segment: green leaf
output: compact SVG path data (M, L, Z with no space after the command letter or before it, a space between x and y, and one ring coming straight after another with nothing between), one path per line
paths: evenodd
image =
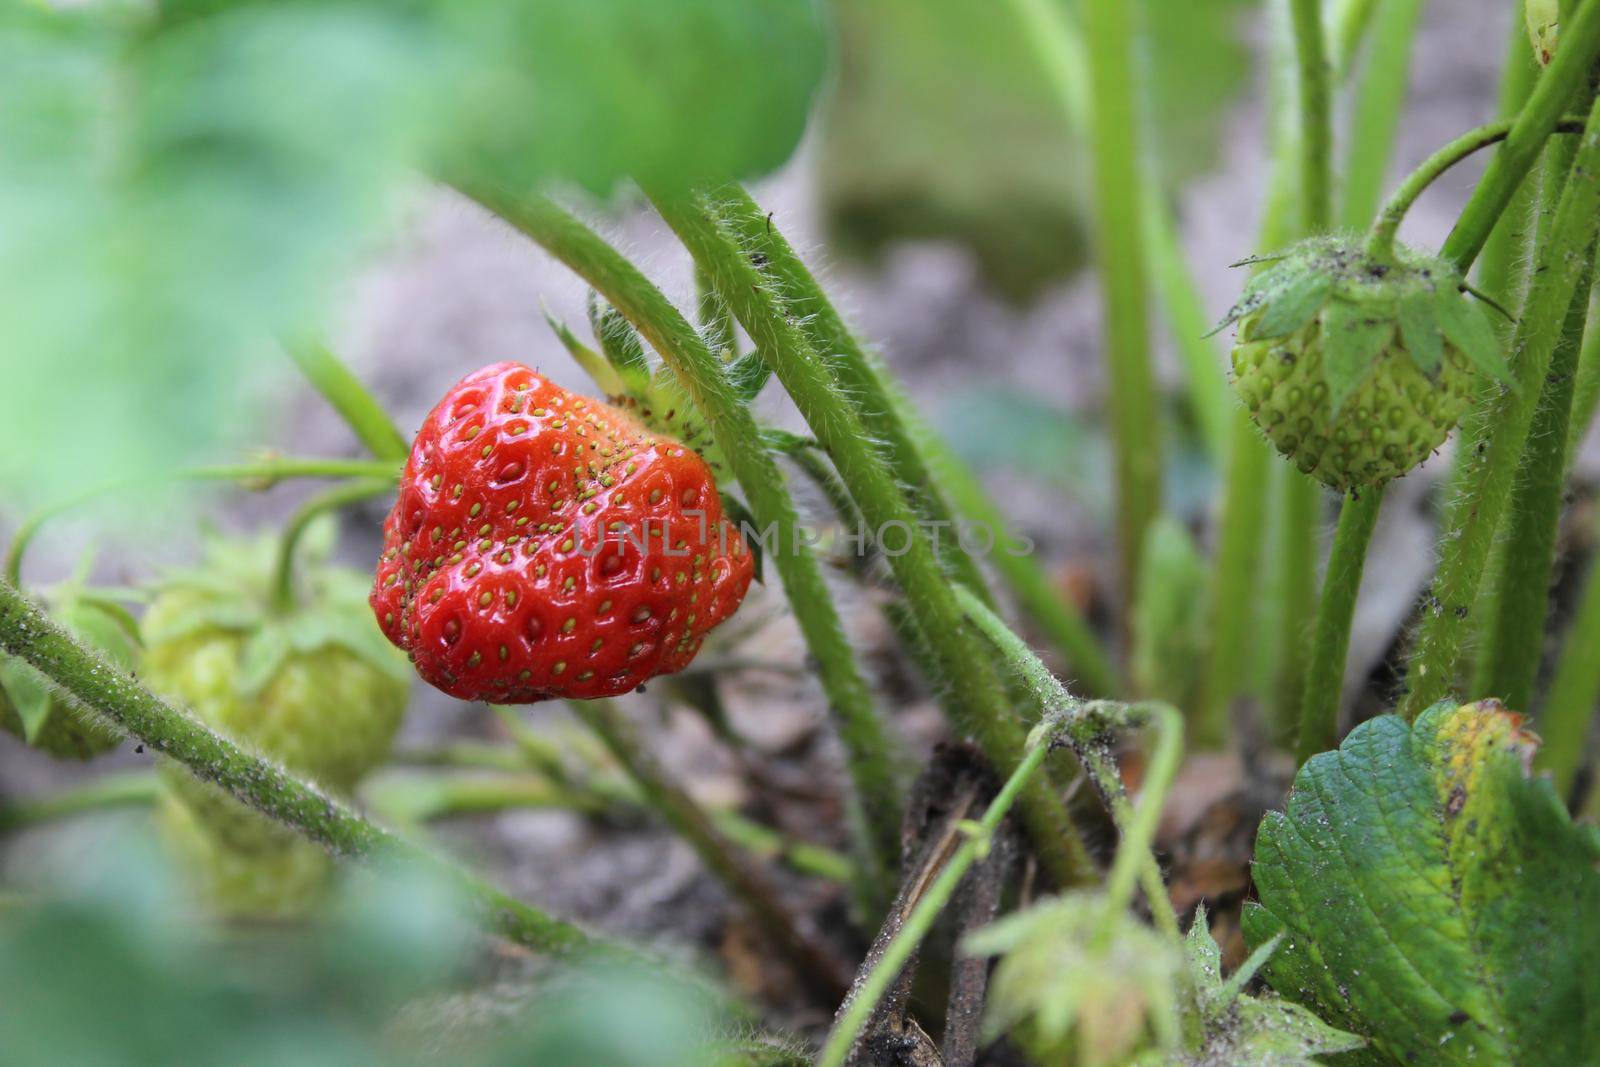
M1254 874L1261 904L1245 913L1245 937L1256 946L1283 931L1288 936L1264 972L1272 987L1341 1027L1367 1036L1375 1048L1402 1063L1566 1065L1588 1061L1600 1038L1600 874L1594 869L1600 850L1593 827L1574 826L1548 781L1531 777L1529 766L1537 740L1520 728L1521 718L1488 701L1460 706L1437 704L1411 725L1387 715L1358 726L1337 751L1315 756L1298 774L1285 813L1268 813L1258 836Z
M1328 302L1323 312L1321 326L1324 371L1334 412L1338 412L1346 398L1361 385L1373 368L1376 359L1393 340L1396 327L1394 319L1373 314L1370 309L1349 301L1336 298Z
M613 365L599 353L581 342L565 324L555 319L546 310L545 319L569 354L590 377L604 394L611 396L623 396L628 394L626 383Z
M1325 271L1300 269L1292 272L1265 297L1262 314L1251 333L1252 339L1266 340L1291 334L1312 321L1327 301L1333 287L1333 276Z
M1184 1008L1196 1019L1187 1031L1200 1036L1201 1048L1190 1048L1186 1064L1253 1064L1271 1067L1313 1067L1322 1062L1316 1057L1352 1051L1366 1045L1362 1038L1333 1028L1302 1006L1271 996L1244 995L1243 988L1282 942L1275 937L1262 946L1225 981L1221 973L1221 951L1211 933L1206 908L1200 906L1184 943L1190 997ZM1172 1062L1149 1059L1151 1067Z
M588 315L592 331L601 346L601 351L623 381L628 393L636 396L648 389L653 372L650 359L646 353L642 339L629 321L591 290L588 299Z
M1398 311L1399 326L1404 345L1419 369L1431 377L1439 370L1443 355L1443 344L1435 294L1424 289L1402 298Z
M1514 388L1515 380L1505 358L1500 338L1482 308L1452 287L1446 286L1437 290L1435 305L1441 330L1480 372Z
M30 666L13 657L0 661L0 687L11 710L11 714L5 717L19 727L16 735L31 745L44 729L52 714L56 702L50 689L43 680Z
M235 686L239 694L246 698L257 696L279 672L283 664L295 650L295 634L291 627L283 623L267 623L247 637L240 656L239 671L235 681Z
M757 397L770 379L772 372L771 365L760 356L759 352L751 351L728 364L727 372L730 383L741 403L749 404Z
M1129 665L1140 697L1163 700L1181 707L1191 706L1201 679L1198 664L1204 662L1200 652L1206 645L1204 627L1208 612L1210 569L1184 524L1171 516L1162 516L1147 529L1142 569L1133 616L1133 643Z

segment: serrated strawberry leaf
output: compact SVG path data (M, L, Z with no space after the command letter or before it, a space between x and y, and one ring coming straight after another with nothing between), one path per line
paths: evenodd
M629 395L637 395L648 389L653 374L650 358L646 353L642 339L632 325L613 307L591 291L588 298L587 310L592 332L600 345L601 351L624 383Z
M1406 349L1417 367L1429 376L1436 374L1442 362L1443 344L1434 293L1426 291L1418 291L1407 296L1399 303L1398 319L1401 336Z
M1435 304L1440 328L1444 334L1480 372L1509 386L1515 387L1515 380L1506 361L1499 336L1481 308L1453 287L1445 286L1437 290Z
M1347 397L1360 386L1373 369L1375 361L1393 339L1396 326L1394 319L1375 315L1367 307L1336 298L1329 301L1323 310L1321 324L1324 372L1333 409L1336 414Z
M1595 829L1574 825L1547 780L1532 778L1528 767L1537 742L1517 717L1493 702L1431 707L1411 727L1395 715L1373 719L1354 730L1337 751L1317 755L1300 770L1284 813L1269 813L1258 836L1254 873L1260 903L1246 911L1243 930L1253 946L1286 932L1287 936L1263 972L1273 988L1333 1024L1368 1037L1374 1049L1399 1063L1565 1065L1588 1061L1600 1038L1600 873Z
M1312 320L1327 302L1333 287L1333 277L1325 272L1313 270L1298 270L1291 273L1264 298L1262 312L1252 333L1252 338L1265 340L1285 336L1298 330Z

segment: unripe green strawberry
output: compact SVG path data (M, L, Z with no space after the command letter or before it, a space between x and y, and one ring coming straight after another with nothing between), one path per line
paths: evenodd
M366 607L364 576L328 567L301 567L303 587L299 603L289 612L272 608L268 594L271 544L214 545L202 570L172 577L145 615L146 679L154 690L189 708L213 726L340 796L352 792L363 776L385 760L409 694L409 664L383 639ZM169 764L164 770L173 800L163 815L168 838L191 866L204 895L225 915L283 917L301 913L318 898L331 868L324 850L267 821L218 789Z
M53 689L33 668L19 660L0 656L0 728L19 736L32 747L64 759L86 760L112 749L121 741L121 734ZM79 638L125 669L134 667L139 653L138 623L119 605L88 594L80 576L50 591L45 597L51 614Z
M1302 471L1341 491L1379 486L1417 466L1442 444L1471 401L1475 369L1508 380L1499 342L1483 311L1465 297L1460 273L1446 262L1401 248L1380 260L1341 238L1317 238L1294 246L1252 282L1222 325L1239 323L1232 359L1234 387L1253 419L1277 449Z

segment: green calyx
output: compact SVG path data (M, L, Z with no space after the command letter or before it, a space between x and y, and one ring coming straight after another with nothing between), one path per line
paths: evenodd
M674 438L701 455L721 483L729 476L729 469L689 393L668 366L651 359L639 334L610 304L591 292L588 302L588 320L600 351L583 343L568 326L546 314L547 321L573 359L605 394L608 403L631 413L653 432ZM727 386L741 404L751 403L771 378L771 368L755 351L738 356L732 346L715 348L723 354Z
M1439 446L1463 413L1470 398L1474 373L1511 381L1498 338L1483 309L1469 298L1459 272L1447 262L1400 247L1380 256L1344 239L1322 237L1303 242L1271 260L1271 266L1255 278L1218 328L1239 325L1232 360L1236 390L1273 444L1303 471L1340 490L1379 485L1412 469Z

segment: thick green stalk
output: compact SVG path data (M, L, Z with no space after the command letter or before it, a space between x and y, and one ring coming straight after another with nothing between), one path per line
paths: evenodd
M1365 227L1378 208L1386 180L1396 133L1409 86L1411 50L1424 6L1423 0L1381 0L1371 38L1372 42L1356 91L1339 215L1342 226L1349 228Z
M1531 708L1547 629L1550 588L1558 530L1566 482L1567 443L1578 358L1588 317L1593 269L1592 262L1572 295L1562 333L1553 353L1518 470L1506 519L1508 527L1503 565L1498 572L1498 589L1492 600L1495 610L1478 654L1478 681L1473 690L1475 697L1495 696L1514 708Z
M864 899L886 901L893 890L893 872L899 856L902 793L895 746L876 710L816 558L804 544L799 517L778 466L762 440L754 418L732 393L717 355L711 352L694 326L631 263L573 217L542 196L513 194L497 188L477 186L465 191L542 246L590 284L643 334L689 391L742 488L757 526L774 531L779 549L771 555L812 657L845 753L854 789L853 820Z
M652 197L662 216L709 276L828 454L884 552L930 650L944 670L939 681L947 687L960 720L953 725L975 738L999 772L1008 774L1022 758L1024 734L997 675L971 635L964 630L953 590L901 487L822 360L790 318L770 285L719 223L717 212L703 199L658 195ZM1023 795L1023 812L1037 850L1053 878L1066 885L1085 879L1093 869L1061 800L1046 781L1032 786Z
M1532 183L1524 181L1519 183L1513 198L1494 226L1479 258L1479 283L1482 289L1510 308L1520 303L1521 292L1516 282L1521 278L1526 258L1528 221L1534 198ZM1522 109L1532 92L1540 70L1533 59L1524 24L1523 2L1519 1L1513 5L1503 62L1497 114L1503 118L1514 118Z
M1122 603L1134 604L1146 530L1160 510L1162 463L1161 414L1150 349L1144 256L1143 196L1137 195L1143 180L1139 155L1139 106L1137 100L1135 6L1122 0L1087 0L1082 11L1089 72L1090 130L1093 164L1095 246L1107 325L1106 342L1112 427L1116 455L1117 541L1120 550Z
M1153 183L1145 183L1145 243L1158 302L1187 379L1187 396L1207 451L1218 470L1223 469L1227 461L1230 433L1230 420L1235 404L1224 364L1213 341L1208 338L1212 325L1195 281L1195 275L1186 262L1172 210L1161 199Z
M802 931L799 922L768 877L744 860L703 808L670 775L636 733L634 727L611 700L567 701L572 712L594 732L649 802L650 809L690 845L709 870L716 875L749 912L775 946L785 953L802 977L826 994L841 994L850 981L839 960Z
M1281 645L1274 678L1274 705L1279 723L1295 721L1308 651L1310 621L1317 612L1316 568L1322 499L1322 486L1292 468L1283 473L1280 498L1276 624ZM1290 16L1295 48L1298 93L1301 214L1301 235L1321 234L1332 226L1332 84L1320 0L1290 0Z
M1591 325L1579 355L1567 448L1567 464L1569 468L1578 449L1587 435L1594 421L1597 408L1600 404L1600 325Z
M1591 562L1575 617L1565 638L1549 691L1536 721L1539 734L1545 739L1537 755L1538 766L1552 773L1558 793L1565 799L1569 798L1577 773L1583 764L1600 699L1600 632L1600 556Z
M1442 255L1463 267L1472 263L1539 156L1550 133L1587 84L1589 74L1600 52L1600 4L1584 3L1569 24L1563 26L1561 44L1551 64L1539 79L1502 147L1495 154L1441 250Z
M763 269L816 352L824 355L837 383L852 402L863 425L882 448L894 472L924 519L950 530L953 520L951 508L913 433L899 415L909 404L879 360L859 342L808 268L756 202L739 186L729 185L715 190L715 204L747 255L764 257ZM941 538L942 557L962 582L989 599L987 586L975 562L953 536Z
M484 928L540 951L565 952L596 943L580 929L519 902L443 860L373 824L341 802L262 757L247 752L222 735L162 701L100 655L86 647L8 583L0 582L0 650L25 660L68 695L161 754L179 762L198 777L219 786L241 802L340 855L371 862L395 861L417 865L444 875L463 892Z
M1360 494L1348 494L1344 500L1325 575L1319 607L1315 639L1302 702L1296 751L1301 764L1313 754L1335 748L1338 738L1338 717L1352 621L1363 574L1366 553L1381 507L1383 488L1371 488Z
M285 349L313 386L334 407L367 450L376 458L404 461L409 453L408 443L385 410L347 367L319 342L312 340L285 342Z
M1212 588L1211 646L1199 709L1190 726L1195 746L1212 749L1228 743L1234 699L1246 688L1247 662L1250 655L1257 602L1255 595L1266 516L1267 486L1270 477L1271 454L1255 427L1240 409L1235 411L1229 467L1217 538Z
M324 459L274 458L251 463L190 468L151 478L107 484L71 496L32 515L19 527L8 548L4 563L4 578L14 585L20 585L22 563L27 549L42 527L51 520L113 492L183 481L228 481L244 483L251 488L266 489L286 478L380 478L392 483L399 476L400 466L391 461Z
M1408 674L1409 691L1400 709L1409 719L1447 693L1455 681L1469 618L1493 539L1511 493L1519 459L1527 441L1539 393L1564 327L1565 314L1582 273L1589 268L1586 254L1594 238L1600 203L1600 104L1592 110L1548 239L1539 248L1530 290L1512 340L1516 387L1495 398L1492 404L1471 414L1470 420L1494 431L1475 434L1480 444L1465 460L1460 494L1450 502L1440 538L1441 563L1435 577ZM1581 51L1585 43L1578 31L1585 28L1600 50L1600 3L1585 4L1546 75L1546 83L1564 57ZM1470 235L1447 242L1446 253L1461 265L1463 251L1477 252L1469 237L1473 231L1458 223L1456 232ZM1499 182L1510 184L1513 179L1501 167ZM1517 136L1515 128L1501 151L1505 153ZM1481 196L1482 183L1472 201L1504 198ZM1543 130L1547 135L1558 117L1553 114ZM1489 182L1496 172L1493 165L1483 181Z
M332 488L308 500L295 511L279 535L272 580L272 595L274 607L282 613L292 609L295 602L293 572L296 549L305 531L318 516L366 501L389 492L394 488L392 480L353 480Z

